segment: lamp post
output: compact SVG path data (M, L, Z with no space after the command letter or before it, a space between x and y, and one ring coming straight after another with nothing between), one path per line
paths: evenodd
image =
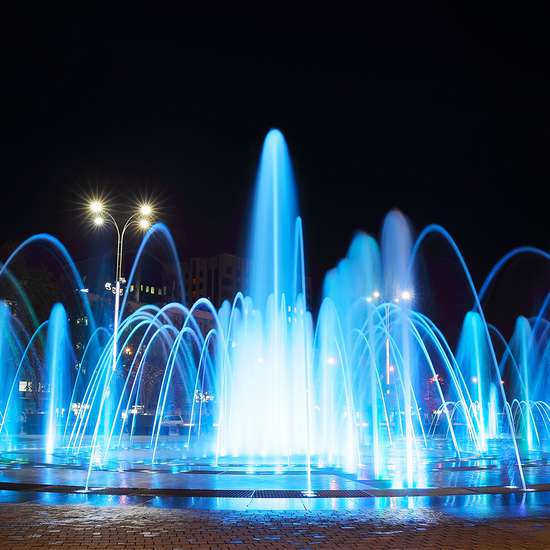
M123 286L126 281L122 275L123 249L125 233L131 226L135 226L144 231L150 227L151 223L150 218L153 213L152 206L146 203L141 205L137 212L129 216L121 227L117 221L106 209L102 202L96 200L91 202L89 206L90 212L94 215L93 222L98 227L102 227L105 223L109 223L116 229L117 239L116 264L115 271L115 283L106 283L105 288L113 292L115 299L113 325L113 357L112 370L116 371L118 348L118 336L119 316L120 298L124 290Z

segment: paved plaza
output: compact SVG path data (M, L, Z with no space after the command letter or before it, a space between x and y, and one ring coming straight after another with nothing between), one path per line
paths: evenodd
M495 515L485 513L493 506L482 506L480 514L476 512L475 502L463 503L460 513L448 512L444 502L437 506L424 506L414 501L395 500L369 499L367 507L341 502L341 506L354 505L356 510L330 509L331 503L324 501L320 509L304 506L300 499L296 499L294 510L269 510L280 505L287 506L288 502L261 501L261 509L243 499L235 499L237 510L210 510L203 500L202 505L174 508L169 500L160 509L153 500L133 501L120 497L116 505L64 504L48 504L43 500L34 503L31 496L21 493L0 505L0 549L49 548L59 546L65 549L118 548L222 549L257 548L321 549L326 548L496 548L550 548L550 512L546 512L545 504L533 506L532 512L516 501L509 509L499 501L494 502Z

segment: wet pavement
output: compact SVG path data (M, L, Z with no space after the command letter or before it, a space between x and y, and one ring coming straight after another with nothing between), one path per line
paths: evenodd
M106 456L97 450L93 468L88 479L89 456L85 446L81 452L62 448L50 455L45 454L40 437L23 436L11 450L3 450L0 454L0 482L74 486L163 489L222 491L341 491L362 491L374 497L407 487L408 474L403 469L402 449L400 444L384 451L384 471L375 471L372 461L365 460L353 473L346 473L340 468L327 468L315 463L310 476L306 474L305 457L294 457L294 464L287 464L281 459L258 457L223 457L217 462L211 457L185 456L184 437L176 436L161 437L154 462L149 437L135 436L131 447L113 449ZM463 488L476 491L485 488L520 486L521 480L515 459L505 441L494 442L485 455L479 456L471 449L457 457L447 440L435 440L429 449L423 449L414 463L414 489L453 489L451 493L460 493ZM527 485L545 485L550 483L550 453L540 451L527 453L522 457L523 473Z
M297 496L306 491L314 491L320 496L397 496L401 494L461 494L517 490L521 485L521 479L515 466L492 456L473 456L466 458L442 458L432 454L417 465L413 486L408 488L404 473L388 467L388 472L377 477L368 466L362 466L352 473L334 468L313 467L309 474L304 465L272 464L241 464L239 460L213 465L209 459L162 459L153 463L143 458L141 449L128 450L126 459L106 461L89 472L87 458L81 457L75 458L61 450L54 455L44 456L43 452L27 449L1 453L0 462L0 490L10 488L7 484L54 486L81 489L85 486L90 487L115 488L129 493L137 489L161 492L178 490L184 493L202 492L204 496L256 496L263 491L268 496ZM523 468L526 484L538 490L550 490L550 464L546 456L525 459Z
M426 455L414 487L405 488L400 472L389 468L386 477L375 480L367 467L352 474L336 469L316 467L308 477L302 465L260 464L241 464L237 458L215 466L207 460L170 458L174 451L164 446L166 454L153 464L146 449L134 449L92 471L88 493L83 491L88 471L86 458L73 459L66 451L45 457L41 449L29 449L4 452L0 458L0 548L48 548L58 545L68 548L298 548L550 548L550 462L546 455L526 456L523 465L526 482L536 491L523 493L518 486L517 468L494 456L456 458L436 450Z
M98 495L11 492L1 491L0 496L0 548L50 548L58 545L64 548L200 548L220 549L253 548L291 548L295 549L332 548L550 548L550 493L534 493L519 495L482 495L426 498L422 497L359 499L243 499L174 498Z

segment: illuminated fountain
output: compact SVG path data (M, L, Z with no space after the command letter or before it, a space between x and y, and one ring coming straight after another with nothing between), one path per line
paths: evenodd
M550 349L547 296L534 317L519 317L509 342L485 317L484 302L489 286L511 259L525 255L537 257L542 264L550 259L546 252L532 248L515 249L500 261L477 292L458 246L441 226L428 226L416 238L402 213L392 210L385 219L380 243L365 233L356 234L344 259L326 275L321 306L314 316L308 307L303 235L290 160L282 133L271 130L265 141L259 168L249 244L250 271L246 288L218 310L204 298L188 308L179 302L159 307L148 305L127 314L127 295L121 301L114 339L110 322L94 318L86 293L78 293L78 310L87 318L87 337L78 354L72 348L66 307L54 304L49 319L37 319L12 267L19 256L45 247L66 267L67 279L76 290L83 287L73 261L59 240L41 234L24 241L1 267L2 281L26 312L26 324L5 304L0 302L1 447L5 455L66 465L77 464L86 470L85 483L100 470L123 471L137 464L202 464L217 469L244 468L245 473L270 468L276 472L296 468L306 474L310 491L312 472L339 471L358 479L404 488L446 485L450 481L439 477L442 471L469 468L483 473L456 484L525 486L550 479L544 465L549 442L550 408L548 404ZM442 238L454 253L471 295L457 343L448 341L443 329L423 312L417 270L418 258L429 236ZM43 425L34 438L21 433L19 383L31 376L47 398L36 413ZM170 233L163 224L156 224L146 233L126 283L132 285L145 250L159 240L166 245L176 267L180 264ZM185 409L185 430L177 437L166 437L167 421L176 409ZM208 311L214 321L206 333L197 323L196 311ZM151 386L148 373L161 364L161 378ZM502 473L498 479L481 477L490 468Z

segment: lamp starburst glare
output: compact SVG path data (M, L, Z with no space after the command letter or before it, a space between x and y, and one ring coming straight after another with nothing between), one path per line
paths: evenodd
M148 219L144 218L143 218L139 220L139 227L144 230L146 230L150 227L151 223Z
M94 214L98 214L102 212L104 207L103 206L102 202L98 200L94 200L90 202L89 207L92 213Z
M152 206L150 204L146 203L145 203L140 206L139 211L142 216L149 216L152 214L153 210Z

